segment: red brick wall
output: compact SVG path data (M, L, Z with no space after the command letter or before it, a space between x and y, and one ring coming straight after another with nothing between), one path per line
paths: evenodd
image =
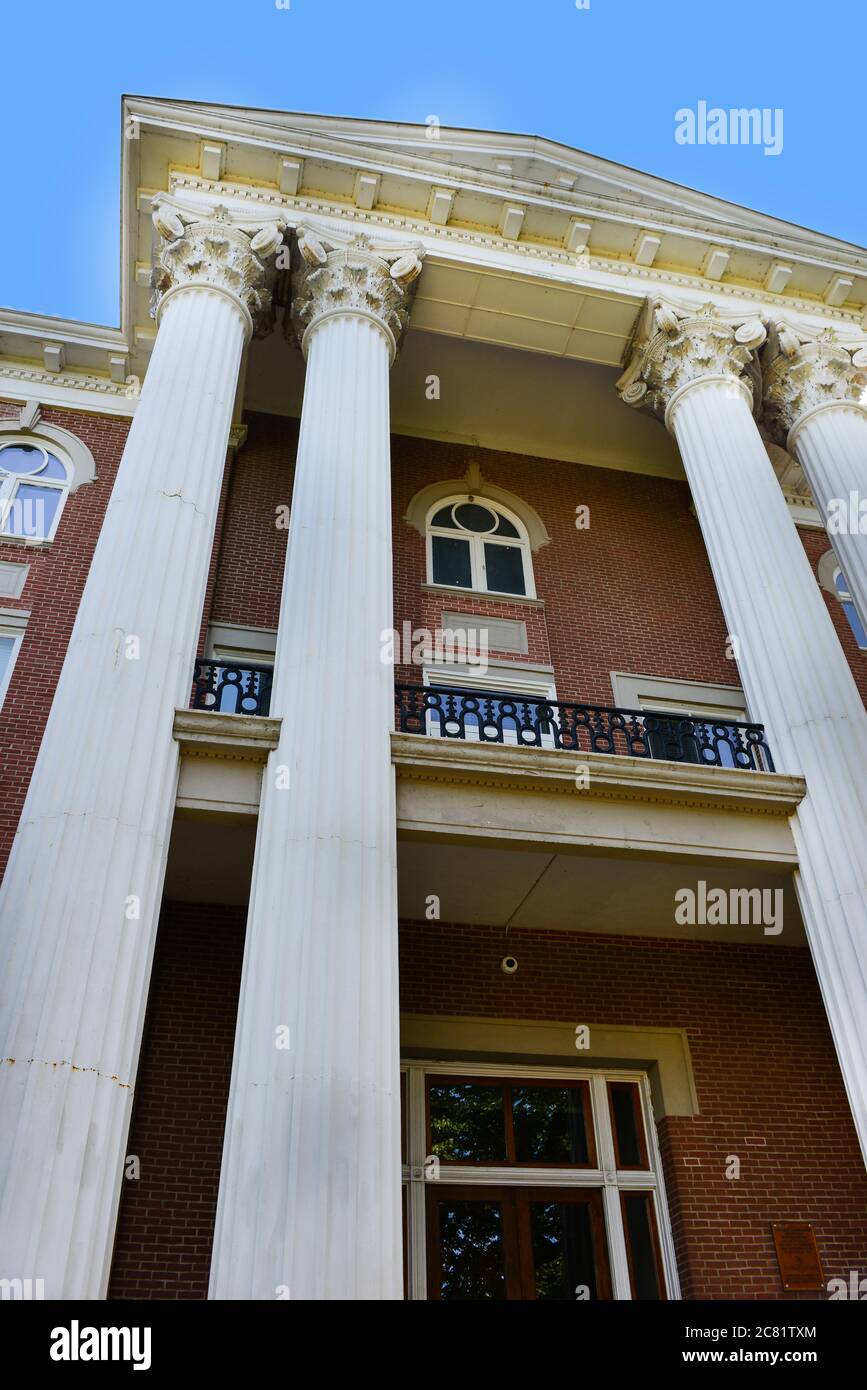
M141 1178L123 1181L109 1298L146 1299L205 1299L207 1292L244 941L246 909L166 903L161 916L128 1150L141 1159Z
M783 1298L771 1236L772 1221L801 1220L813 1223L827 1279L867 1268L867 1181L808 952L796 949L521 930L509 931L508 949L518 957L519 971L509 978L498 967L504 952L502 929L425 922L404 924L401 934L401 1003L405 1012L686 1028L693 1061L700 1114L665 1119L660 1126L661 1151L683 1294L687 1298ZM725 1179L727 1154L741 1157L741 1179Z
M0 598L1 605L32 612L0 715L0 874L5 867L50 708L79 603L129 427L131 421L58 409L43 410L43 421L66 428L88 445L96 462L96 479L69 495L52 545L42 548L0 542L0 560L30 566L21 599ZM4 401L0 406L0 417L17 416L17 408Z
M501 974L502 929L407 922L401 928L401 1008L410 1012L686 1028L693 1062L700 1114L664 1119L659 1128L668 1198L684 1298L783 1298L771 1238L773 1220L806 1220L814 1225L827 1279L867 1268L867 1183L810 960L804 949L511 930L508 947L520 960L516 976ZM141 1158L142 1177L124 1184L109 1296L142 1299L206 1298L244 935L245 910L174 903L165 905L160 930L128 1152ZM724 1178L728 1154L741 1157L741 1179Z
M508 660L553 664L559 697L612 703L611 669L737 686L739 679L735 663L726 658L726 628L698 524L689 509L689 490L683 482L393 435L394 622L400 633L403 622L432 631L441 626L443 610L519 619L527 623L529 653L524 657L507 654ZM536 590L545 607L422 592L426 579L424 538L403 520L411 496L429 483L463 476L470 461L479 462L485 480L514 493L537 509L552 540L533 555ZM250 414L248 443L237 456L229 494L211 620L277 628L286 532L275 527L276 507L290 502L298 422ZM841 609L829 595L828 603L851 664L867 697L867 655L858 651ZM829 543L822 532L801 532L813 568ZM575 529L575 508L581 504L590 507L590 529ZM418 682L420 669L399 665L396 679Z

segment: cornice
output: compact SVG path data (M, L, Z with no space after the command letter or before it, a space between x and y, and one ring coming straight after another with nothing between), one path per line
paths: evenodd
M179 744L182 755L188 757L241 761L265 764L270 752L279 745L281 718L248 715L224 714L208 710L176 709L173 726L173 736Z
M598 799L678 806L688 804L701 809L781 816L790 816L806 793L805 779L783 774L676 763L617 755L482 744L434 739L422 734L392 733L392 757L398 780L493 788ZM575 786L575 766L579 763L589 769L588 787L580 789Z
M820 322L850 325L856 333L862 320L862 312L827 306L821 300L775 294L757 285L712 281L699 274L638 265L629 255L617 256L569 252L554 242L510 240L491 231L454 224L438 227L424 217L395 211L361 209L351 203L307 194L287 195L271 189L224 180L217 182L188 171L172 170L170 177L171 188L225 197L281 209L290 225L304 220L307 215L425 237L429 256L439 247L476 247L516 258L566 268L600 272L630 278L634 283L621 292L635 298L637 306L651 284L692 290L706 298L733 299L763 306L766 316L802 314ZM652 226L654 221L637 208L633 221L636 227ZM737 242L737 248L768 254L768 247ZM772 249L792 260L796 254L776 245ZM723 239L707 233L700 239L715 242ZM810 257L802 256L804 263L823 264ZM841 266L829 262L824 268L835 271ZM580 277L572 282L581 287Z

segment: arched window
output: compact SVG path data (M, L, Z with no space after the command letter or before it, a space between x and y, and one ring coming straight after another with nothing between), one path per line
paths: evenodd
M428 513L427 526L428 579L431 583L479 591L535 597L530 546L526 529L518 517L499 503L469 493L438 500Z
M12 537L28 540L52 540L69 490L71 470L62 458L36 439L4 439L0 435L0 537Z
M834 569L833 578L836 593L860 649L867 650L867 632L850 593L846 579L839 566Z

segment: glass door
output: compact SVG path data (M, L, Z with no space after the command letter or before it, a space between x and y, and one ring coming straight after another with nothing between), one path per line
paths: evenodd
M590 1189L429 1186L427 1193L428 1299L452 1301L489 1300L596 1301L612 1298L601 1191Z

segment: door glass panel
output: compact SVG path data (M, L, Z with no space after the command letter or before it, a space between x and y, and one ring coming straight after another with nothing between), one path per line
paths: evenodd
M657 1300L661 1298L656 1250L656 1233L651 1194L646 1192L636 1193L623 1192L621 1196L628 1248L633 1298L637 1300Z
M430 1084L429 1094L431 1153L445 1162L501 1162L507 1159L502 1087L461 1083L453 1084Z
M523 553L520 547L500 544L484 543L487 586L488 590L523 595L525 591L523 559Z
M563 1300L572 1301L598 1298L590 1204L582 1202L531 1201L530 1216L536 1300Z
M637 1088L631 1083L609 1083L609 1091L617 1151L618 1168L642 1168L646 1166L643 1141L639 1125L639 1110Z
M523 1086L511 1088L517 1163L589 1164L590 1154L585 1119L583 1087L576 1086L564 1088Z
M433 582L471 589L472 585L470 549L469 540L435 535L431 537Z
M501 1205L494 1200L438 1201L441 1269L439 1296L445 1300L501 1300L506 1298L506 1276Z

